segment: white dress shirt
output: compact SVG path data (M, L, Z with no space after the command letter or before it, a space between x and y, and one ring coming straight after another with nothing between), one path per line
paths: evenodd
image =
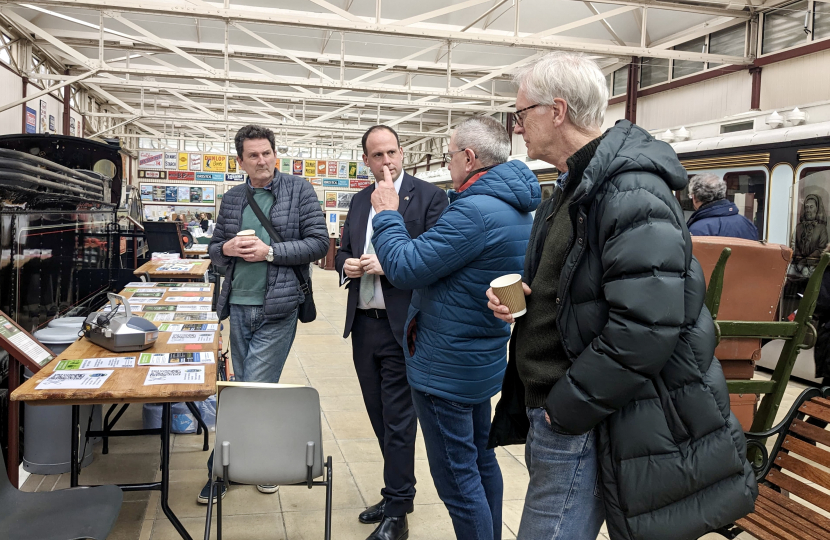
M358 296L358 300L357 309L386 309L382 289L380 275L374 275L374 296L371 301L367 304ZM364 245L363 253L367 252L372 239L373 229L372 221L376 213L375 208L371 206L366 226L366 235ZM399 177L394 181L395 192L399 194L404 174L402 170ZM344 273L341 273L341 284L345 281L346 277Z

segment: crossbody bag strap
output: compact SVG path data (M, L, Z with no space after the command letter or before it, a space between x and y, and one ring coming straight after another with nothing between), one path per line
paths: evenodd
M246 194L249 205L252 209L262 225L275 243L283 243L284 241L274 228L272 223L266 217L254 198L250 188L246 186ZM298 266L291 266L296 276L304 295L308 295L310 291L308 284Z

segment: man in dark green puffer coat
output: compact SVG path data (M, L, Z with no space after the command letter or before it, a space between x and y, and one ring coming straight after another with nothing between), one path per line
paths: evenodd
M594 62L576 53L552 53L520 72L516 132L524 135L530 157L546 159L562 170L558 192L538 207L524 265L528 313L517 321L510 345L510 358L491 430L490 446L525 442L530 480L518 540L578 540L595 538L604 517L612 540L691 540L752 512L757 490L740 425L730 411L728 393L720 365L713 355L716 343L712 318L704 305L705 277L695 257L681 207L672 192L685 188L688 176L671 147L628 121L620 121L602 135L599 129L607 100L604 78ZM490 306L498 318L514 321L489 290Z

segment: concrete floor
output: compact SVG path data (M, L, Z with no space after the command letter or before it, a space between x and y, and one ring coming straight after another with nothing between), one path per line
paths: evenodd
M324 455L332 455L334 464L333 538L337 540L364 540L375 526L359 524L357 516L363 509L379 500L382 483L381 455L364 407L351 356L350 340L341 338L344 325L346 294L338 285L337 274L315 269L314 284L318 318L312 324L301 324L280 382L311 385L320 392L322 408ZM223 532L230 540L301 539L322 539L325 488L281 487L277 495L260 494L254 486L232 486L223 503ZM171 462L171 486L170 505L194 539L203 537L206 506L196 504L196 496L207 479L206 464L208 453L201 450L202 437L195 435L174 435ZM158 437L111 438L109 455L101 455L101 445L96 446L94 462L81 472L81 484L105 484L149 481L160 478ZM409 516L411 540L446 540L454 537L450 518L432 483L423 442L419 432L416 456L417 493L414 513ZM160 509L156 492L125 493L122 511L109 540L172 540L180 538ZM523 445L497 449L497 455L504 479L503 540L514 539L519 525L528 479ZM46 491L69 487L68 474L51 476L31 475L21 488L27 491ZM117 426L122 429L141 428L141 405L132 405ZM801 384L791 383L780 412L781 417L803 388ZM597 540L608 540L604 527ZM707 534L707 540L723 537Z

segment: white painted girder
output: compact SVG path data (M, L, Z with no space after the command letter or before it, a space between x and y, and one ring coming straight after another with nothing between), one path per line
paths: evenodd
M455 43L471 43L545 50L565 50L614 56L637 56L746 65L752 62L751 58L675 51L616 45L604 45L578 41L536 38L489 30L485 32L471 30L465 32L435 28L425 24L414 26L400 26L389 21L382 23L349 21L339 17L316 13L268 8L249 9L216 7L208 8L206 3L196 6L173 0L162 1L154 0L39 0L39 5L115 10L126 12L148 13L166 16L178 16L196 17L233 22L292 26L324 30L365 33L432 40L450 40ZM678 4L650 2L624 2L628 5L634 4L659 9L675 9L697 12L707 11L713 14L749 18L750 13L736 10L721 10ZM608 3L621 3L613 0Z

